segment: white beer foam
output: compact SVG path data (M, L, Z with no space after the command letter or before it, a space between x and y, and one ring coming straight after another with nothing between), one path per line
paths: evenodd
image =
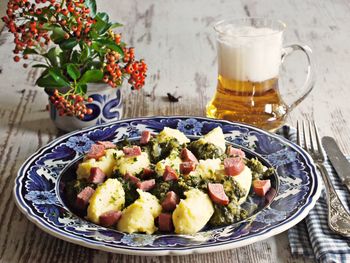
M282 32L277 31L270 28L258 28L250 26L238 27L231 24L219 27L220 33L218 37L218 52L219 74L225 78L227 78L242 81L261 82L278 76L281 62L282 40Z

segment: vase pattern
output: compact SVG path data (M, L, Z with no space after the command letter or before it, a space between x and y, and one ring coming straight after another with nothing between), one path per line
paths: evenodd
M100 90L94 89L91 91L88 90L87 95L94 100L90 103L86 103L87 108L92 109L92 114L86 115L82 120L76 117L66 116L59 116L57 109L53 106L51 102L49 103L50 107L50 118L59 129L67 132L80 129L89 127L95 125L119 120L123 117L123 113L122 94L120 89L113 89L109 87L105 87Z

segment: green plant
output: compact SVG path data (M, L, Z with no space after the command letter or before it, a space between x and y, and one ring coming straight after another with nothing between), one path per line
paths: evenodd
M91 114L91 110L86 107L85 102L93 100L86 97L87 83L104 82L113 87L119 87L126 79L133 89L140 89L144 86L147 69L146 63L142 60L135 60L134 48L128 48L125 43L121 41L121 34L116 34L111 30L121 27L121 24L110 22L108 14L103 12L96 12L96 0L35 0L34 4L26 0L10 0L7 7L7 15L2 18L10 32L14 35L14 61L18 63L22 59L26 60L31 56L43 57L39 63L37 59L31 62L33 67L43 68L42 75L36 80L36 85L44 88L51 95L50 100L57 108L60 115L74 115L84 119L84 114ZM28 63L23 63L24 68L28 67Z

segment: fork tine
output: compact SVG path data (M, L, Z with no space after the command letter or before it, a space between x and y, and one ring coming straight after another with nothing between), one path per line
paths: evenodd
M304 144L303 143L303 147L307 152L308 150L307 141L306 137L305 126L304 121L302 121L303 136Z
M310 121L308 121L309 135L310 141L311 151L314 152L315 152L314 144L313 141L312 130L311 126L312 126ZM317 138L316 139L317 141Z
M315 135L317 145L319 154L321 154L324 158L324 155L322 151L322 148L320 139L316 123L315 122L314 120L313 123Z
M297 143L300 147L301 146L300 131L301 133L300 128L299 121L297 121L297 129L296 127L297 131Z

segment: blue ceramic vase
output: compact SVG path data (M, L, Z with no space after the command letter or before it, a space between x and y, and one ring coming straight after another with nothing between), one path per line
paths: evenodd
M84 119L80 119L76 117L68 116L59 116L58 112L51 102L49 102L50 107L50 117L58 129L63 131L68 132L85 128L95 125L109 122L119 120L122 118L123 113L122 94L120 88L112 88L104 84L89 84L87 94L89 97L93 98L93 102L89 103L86 103L87 107L93 110L93 113L84 117Z

